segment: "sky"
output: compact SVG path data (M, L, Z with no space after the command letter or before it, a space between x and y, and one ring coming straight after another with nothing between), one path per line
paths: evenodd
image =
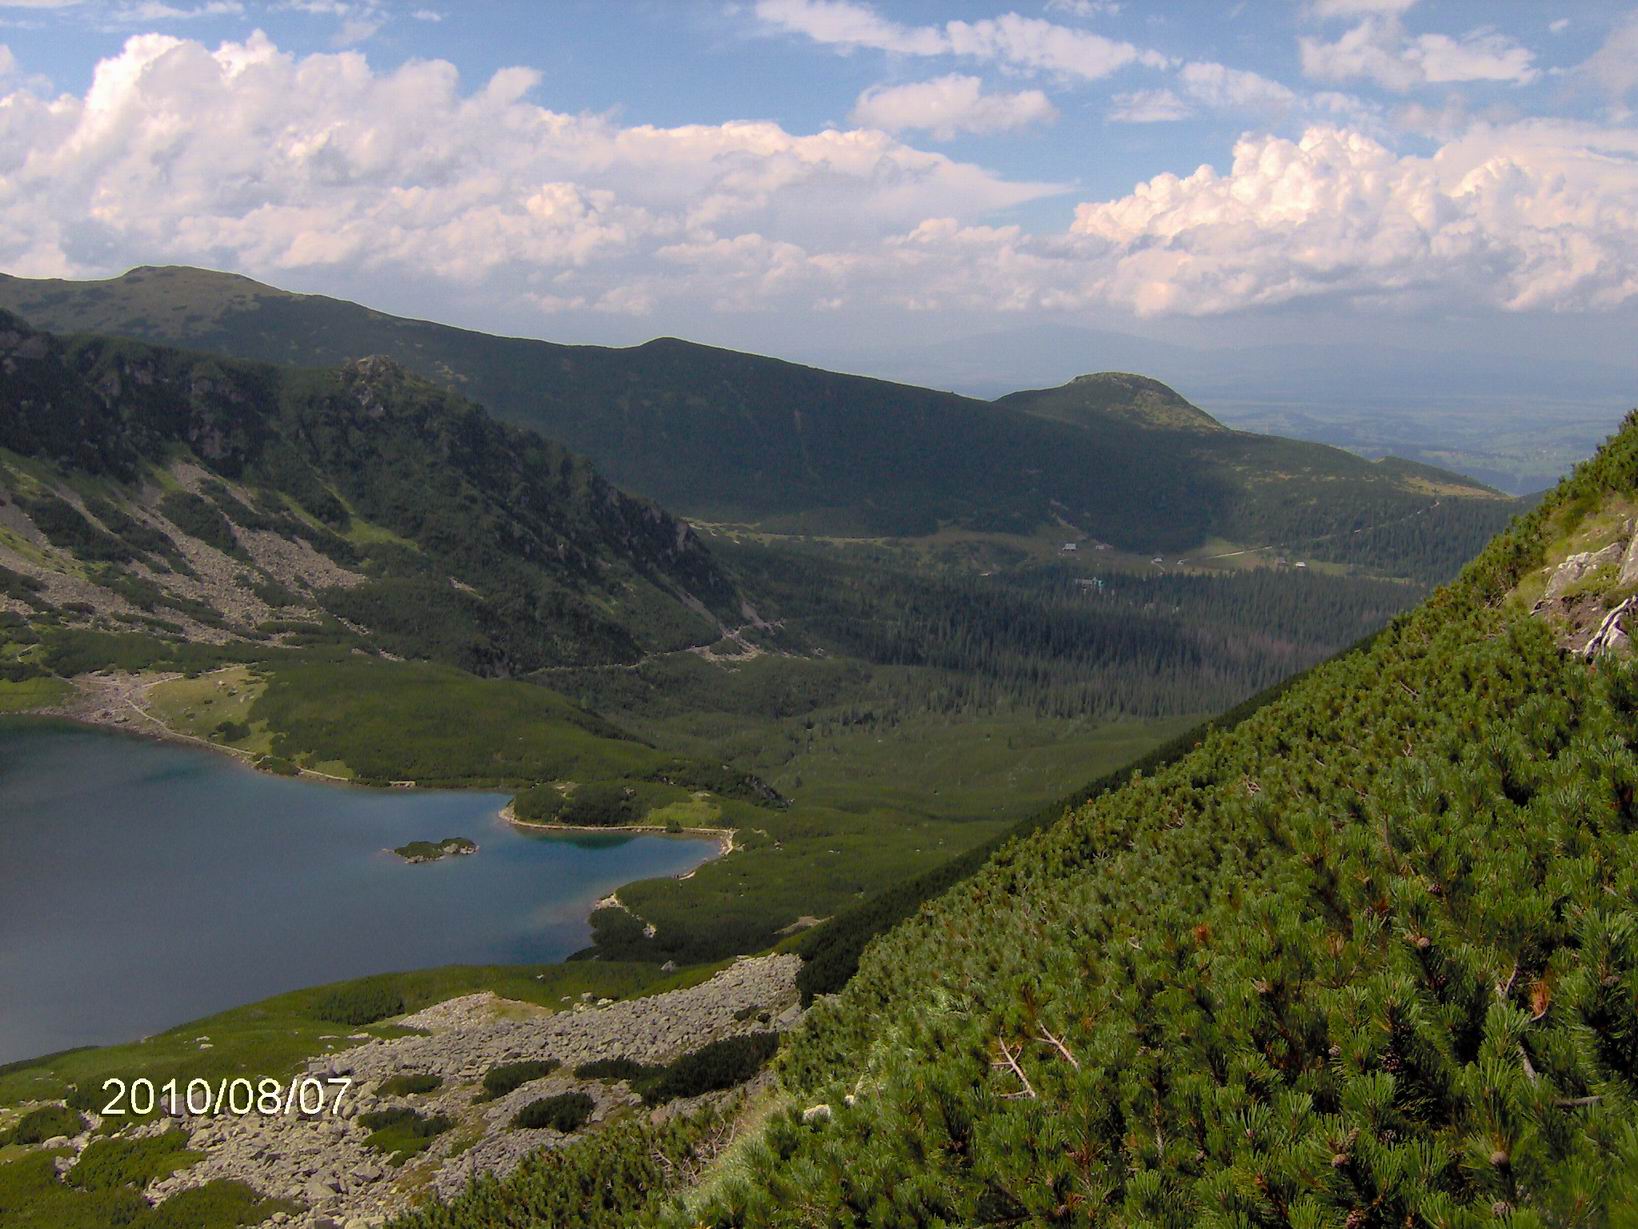
M1638 17L1633 3L1430 0L1027 0L933 4L876 0L665 0L444 3L433 0L0 0L0 270L29 277L107 277L139 264L194 263L468 327L568 341L633 342L669 334L794 357L910 348L984 332L1069 324L1204 346L1304 340L1630 360L1638 297Z

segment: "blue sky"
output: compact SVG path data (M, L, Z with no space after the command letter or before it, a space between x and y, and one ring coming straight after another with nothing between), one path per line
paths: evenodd
M1181 340L1243 344L1267 337L1609 350L1638 319L1638 13L1631 4L1320 0L1145 4L1073 0L930 4L819 0L423 4L336 0L0 1L0 269L33 276L105 276L139 263L197 263L475 327L572 340L632 341L667 332L780 353L909 345L970 332L1067 323Z

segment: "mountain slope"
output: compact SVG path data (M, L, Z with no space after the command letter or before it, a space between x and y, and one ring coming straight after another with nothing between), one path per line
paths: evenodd
M683 1186L630 1220L589 1215L587 1223L714 1225L1112 1224L1154 1226L1633 1225L1638 1211L1638 666L1629 652L1585 658L1560 650L1557 607L1536 597L1570 566L1608 602L1624 592L1605 572L1634 548L1638 415L1597 457L1494 542L1459 579L1363 647L1320 667L1233 729L1208 734L1192 753L1097 798L997 854L984 868L875 942L841 995L819 1002L781 1060L781 1105L692 1191ZM563 1197L561 1169L542 1165L403 1223L440 1229L523 1224L548 1190Z
M823 1007L785 1069L797 1103L828 1102L834 1115L820 1126L782 1119L746 1157L747 1181L725 1184L698 1215L705 1224L787 1223L775 1209L802 1205L815 1222L948 1220L965 1223L1468 1225L1512 1215L1512 1223L1602 1223L1618 1204L1631 1217L1638 1161L1638 671L1629 657L1603 657L1594 671L1567 655L1509 593L1542 563L1550 535L1638 492L1638 420L1484 555L1462 578L1368 647L1322 668L1230 734L1211 736L1187 759L1098 800L1016 847L874 947L841 999Z
M754 523L769 530L874 535L926 534L944 525L1018 533L1060 525L1137 551L1188 551L1214 539L1441 580L1505 522L1513 507L1495 493L1454 475L1441 475L1438 491L1331 447L1205 429L1214 422L1163 385L1137 377L1101 377L1073 389L1099 392L1097 413L1057 411L1058 395L1022 394L993 403L666 339L623 350L510 339L398 318L324 297L291 295L230 274L143 268L107 282L54 282L0 277L0 304L57 331L100 330L277 363L324 365L377 353L474 398L504 419L535 428L592 458L613 481L698 519Z
M482 409L379 358L327 370L292 370L95 337L63 341L0 314L0 359L7 376L0 397L0 561L9 609L56 607L54 618L91 627L159 630L214 641L291 631L277 624L311 619L369 634L375 647L401 655L437 658L486 673L512 673L551 664L631 660L645 652L715 640L719 621L742 622L749 608L689 528L652 505L617 492L581 458L539 436L495 423Z

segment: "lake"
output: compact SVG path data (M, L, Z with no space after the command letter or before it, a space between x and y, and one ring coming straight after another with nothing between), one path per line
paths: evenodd
M713 841L652 835L525 833L497 819L508 795L459 791L369 790L266 775L213 752L57 724L0 718L0 1063L73 1046L131 1040L205 1014L287 990L370 973L455 963L523 963L557 961L587 943L593 903L625 882L687 871L715 854ZM383 851L416 839L469 836L482 847L476 855L412 866Z

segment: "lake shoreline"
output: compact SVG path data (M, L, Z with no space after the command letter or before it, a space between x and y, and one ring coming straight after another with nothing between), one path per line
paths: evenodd
M60 721L83 729L133 736L152 743L200 749L221 754L242 769L261 775L311 782L370 793L412 792L422 789L414 782L367 783L291 764L295 772L279 772L264 764L264 757L176 730L151 712L146 701L152 688L184 676L176 672L134 673L94 672L67 680L75 690L63 702L7 716L48 721ZM579 825L555 821L526 821L514 813L515 797L495 813L500 822L517 830L572 837L592 834L657 836L716 842L716 851L694 866L671 877L680 880L691 879L705 862L725 857L736 851L737 828L702 826L671 828L660 824ZM517 786L475 785L429 787L434 792L504 793ZM586 919L605 907L624 908L616 890L593 904ZM417 864L388 848L382 850L407 866ZM223 667L206 675L233 668Z
M648 831L587 840L588 832L537 834L499 820L509 795L459 790L322 790L300 780L244 771L244 765L174 741L114 739L99 725L35 716L0 721L0 828L14 876L0 920L14 939L3 982L14 991L37 982L51 989L2 1021L0 1049L8 1058L121 1041L274 994L387 972L460 965L503 966L558 964L590 942L588 923L600 900L638 881L678 877L718 854L719 844L654 840ZM437 843L463 832L482 853L449 861L445 873L412 869L390 850L418 840ZM52 902L85 897L73 920L57 919ZM153 894L150 886L186 872L187 890ZM172 975L179 961L190 971L179 983Z
M100 731L128 734L151 741L200 748L225 755L244 767L266 775L297 778L370 791L396 791L426 788L444 791L502 793L521 788L502 783L420 786L415 781L363 782L293 764L294 773L280 773L261 762L268 757L175 730L151 712L145 702L151 688L185 676L177 672L123 674L99 671L66 679L75 691L62 703L4 714L9 717L57 720ZM535 821L520 819L509 802L499 813L499 819L518 828L574 834L603 833L628 833L712 839L719 844L718 858L735 852L737 828L694 826L672 829L655 824L578 825L555 821ZM227 666L203 673L202 677L236 668ZM143 718L142 724L132 723L128 713Z
M60 720L92 729L126 734L153 741L200 748L223 754L253 770L275 776L284 776L359 788L404 788L400 786L371 786L350 779L292 764L294 773L280 773L262 763L264 756L176 730L154 715L146 705L147 694L153 687L185 677L181 672L164 672L123 674L99 671L66 679L74 693L60 703L15 712L6 715ZM203 673L202 677L236 668L227 666ZM140 722L131 721L131 715L141 718Z
M715 827L684 827L673 829L662 825L640 824L605 825L577 825L554 821L533 821L517 817L511 802L498 811L498 817L504 822L522 830L530 830L576 834L598 833L611 834L635 833L639 834L681 837L692 839L708 838L716 841L719 846L718 858L727 856L736 849L735 838L738 829Z

